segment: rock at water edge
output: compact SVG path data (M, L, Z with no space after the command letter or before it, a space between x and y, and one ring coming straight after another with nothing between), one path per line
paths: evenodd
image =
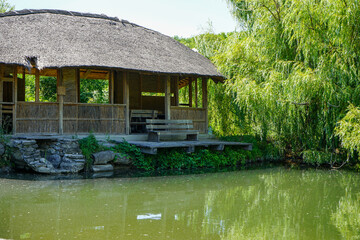
M113 171L114 169L112 165L110 164L106 164L108 165L93 165L92 168L93 172L106 172Z
M92 154L92 156L94 160L93 164L96 165L102 165L106 164L110 161L114 160L115 157L115 153L112 151L104 151L100 152Z

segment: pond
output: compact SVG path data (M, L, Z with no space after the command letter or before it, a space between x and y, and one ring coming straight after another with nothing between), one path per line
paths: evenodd
M34 181L4 178L0 178L0 238L11 239L258 239L360 239L360 175L352 172L320 170L294 170L276 166L275 168L195 175L134 178L113 178Z

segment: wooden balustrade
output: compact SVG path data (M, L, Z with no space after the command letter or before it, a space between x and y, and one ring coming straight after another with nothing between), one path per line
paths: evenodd
M194 130L198 130L201 133L205 133L207 132L207 128L206 109L204 108L194 108L182 107L172 106L171 109L171 119L176 120L183 120L181 119L189 120L193 120Z
M125 133L125 104L94 104L72 103L64 103L63 110L63 121L64 133L88 133L91 131L95 133L120 134ZM59 133L59 103L31 102L16 102L16 129L17 133Z

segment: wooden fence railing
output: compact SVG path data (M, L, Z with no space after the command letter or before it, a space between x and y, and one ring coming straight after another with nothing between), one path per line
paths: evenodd
M90 131L96 133L121 134L125 133L125 105L121 104L83 104L79 103L75 104L71 103L64 103L64 133L89 133Z
M59 129L59 118L58 114L59 112L59 103L33 102L16 102L16 122L15 120L16 127L16 133L58 133Z
M204 108L197 108L181 107L171 106L171 119L178 120L184 119L193 121L194 129L199 131L201 133L206 133L207 131L206 127L207 129L206 109Z
M121 104L96 104L74 103L65 103L63 106L63 123L64 133L89 133L90 131L95 133L114 134L120 134L125 133L125 105ZM59 103L29 102L16 102L16 118L15 122L16 126L16 133L59 133Z
M125 104L98 104L76 103L64 103L63 108L63 125L64 133L87 133L91 132L109 134L125 134ZM17 133L59 133L59 103L31 102L16 102L16 119L15 121ZM193 121L194 129L199 130L201 134L207 132L206 108L197 108L179 107L171 106L171 119L188 119Z

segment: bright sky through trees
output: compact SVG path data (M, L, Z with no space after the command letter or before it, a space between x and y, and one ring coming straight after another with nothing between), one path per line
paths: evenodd
M215 32L229 32L234 30L236 25L229 11L225 0L132 0L104 0L100 1L90 0L63 0L59 1L51 0L7 0L10 4L15 5L15 10L28 9L59 9L104 14L117 17L160 32L167 35L172 36L179 35L177 36L188 37L202 33L209 28L210 21Z

